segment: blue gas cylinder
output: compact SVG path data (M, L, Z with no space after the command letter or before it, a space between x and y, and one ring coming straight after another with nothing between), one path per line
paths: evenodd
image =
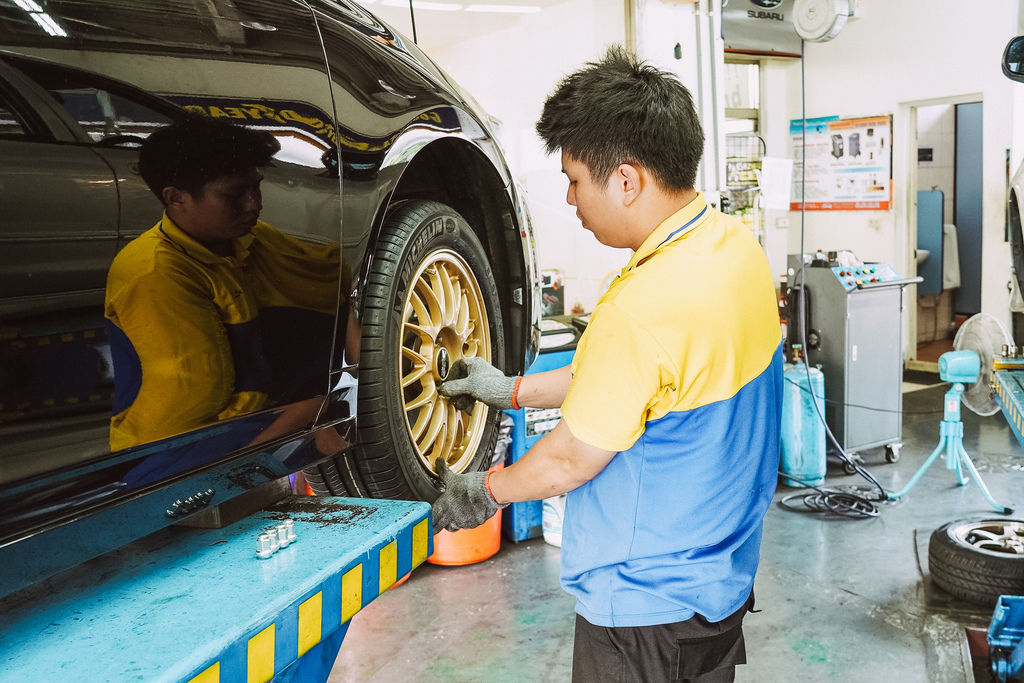
M824 483L826 468L826 449L825 428L820 416L825 413L823 372L815 368L808 368L802 361L785 366L782 412L781 447L780 469L782 473L799 479L802 483L783 477L783 483L789 486L819 485ZM817 404L812 399L812 390Z

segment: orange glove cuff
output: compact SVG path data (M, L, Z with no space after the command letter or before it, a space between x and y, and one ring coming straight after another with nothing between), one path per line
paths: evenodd
M523 377L522 375L518 375L516 380L512 394L511 399L512 408L516 410L522 409L518 402L518 394Z

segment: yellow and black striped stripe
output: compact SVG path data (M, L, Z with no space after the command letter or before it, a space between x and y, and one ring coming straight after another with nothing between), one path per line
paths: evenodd
M214 662L190 679L190 683L218 683L225 681L265 682L341 628L346 628L353 615L399 580L400 556L409 557L408 571L425 562L430 550L429 521L425 517L397 538L367 553L362 560L336 574L286 609L271 623L263 625L239 641Z

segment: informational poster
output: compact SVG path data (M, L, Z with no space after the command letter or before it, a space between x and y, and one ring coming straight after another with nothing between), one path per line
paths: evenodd
M892 205L892 118L888 115L864 118L841 119L836 116L806 119L806 174L803 173L803 148L804 132L801 120L791 120L790 133L792 142L793 176L790 210L800 210L803 184L806 178L806 210L889 210Z

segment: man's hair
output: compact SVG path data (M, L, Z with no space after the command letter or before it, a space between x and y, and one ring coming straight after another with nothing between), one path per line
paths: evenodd
M172 186L186 191L195 196L201 196L205 184L218 178L269 164L273 156L280 148L280 143L269 133L239 126L228 122L199 115L190 115L152 133L143 143L139 155L138 170L151 191L163 202L162 192L165 187Z
M558 149L587 166L594 180L606 180L622 162L647 168L665 189L677 191L694 188L697 167L703 152L704 136L690 93L674 75L646 64L620 46L611 46L600 61L590 62L583 68L563 78L546 101L536 128L550 154Z

